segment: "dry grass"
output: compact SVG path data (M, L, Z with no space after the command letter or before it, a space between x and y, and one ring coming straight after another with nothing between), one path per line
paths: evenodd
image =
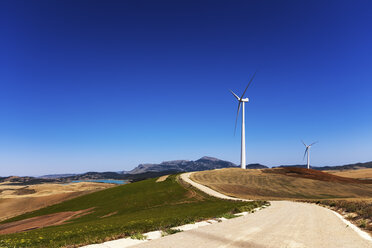
M372 180L368 179L360 180L360 179L345 177L340 176L331 174L326 172L310 169L301 168L293 167L282 167L284 168L267 169L263 170L263 172L268 173L280 174L288 176L303 178L313 179L323 181L345 183L369 184L372 184Z
M90 208L85 210L75 211L70 211L62 212L41 216L39 216L23 220L16 221L10 223L0 224L0 234L7 234L21 232L49 226L60 225L71 219L81 217L92 212L94 208Z
M21 198L26 196L29 197L33 197L46 196L58 194L85 191L98 190L108 188L113 186L113 184L98 183L92 182L79 182L81 183L61 184L50 183L31 185L26 186L22 185L12 185L0 184L0 198Z
M368 168L369 169L346 170L341 170L331 171L327 171L328 173L339 176L352 178L365 179L372 179L372 168Z
M205 185L224 194L236 197L250 199L309 199L355 198L372 198L372 184L368 184L364 181L362 182L357 180L340 178L326 173L310 170L302 169L282 169L243 170L236 168L228 168L226 169L198 172L192 174L191 178L197 182Z
M42 184L26 186L6 185L0 183L0 221L28 212L36 210L44 207L62 202L82 195L113 186L112 184L98 183L84 182L82 183L75 183L67 185L57 184Z
M165 175L160 177L155 181L158 182L162 182L166 180L169 176L170 175Z
M256 170L244 170L235 168L198 172L191 174L192 179L198 182L214 189L220 192L231 196L249 199L279 199L289 199L315 203L325 206L341 214L358 226L368 231L372 234L372 187L371 180L366 180L372 177L372 169L365 169L341 171L332 171L332 174L319 171L288 167L284 168Z
M367 199L358 199L336 200L307 200L306 202L316 203L320 205L331 209L337 212L356 225L372 234L372 199L371 198Z

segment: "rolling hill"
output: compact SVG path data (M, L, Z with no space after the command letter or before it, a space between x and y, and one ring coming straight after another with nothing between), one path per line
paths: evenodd
M361 179L372 179L372 168L361 168L359 169L341 170L331 170L327 171L328 173L339 176L344 177L354 178Z
M372 187L371 180L361 180L342 177L315 170L309 170L301 168L289 167L285 168L250 170L244 170L237 168L230 168L218 170L197 172L192 174L191 178L195 181L222 193L230 196L249 199L330 199L339 198L368 198L372 197Z
M0 226L0 247L61 247L81 245L105 241L155 230L162 230L199 220L219 216L226 213L237 211L242 207L252 209L263 204L256 202L250 202L228 201L214 198L178 182L177 177L174 175L161 182L156 182L156 179L150 179L107 189L79 197L32 212L24 214L2 222Z

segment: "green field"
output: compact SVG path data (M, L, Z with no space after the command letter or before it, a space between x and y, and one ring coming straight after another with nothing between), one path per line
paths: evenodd
M263 204L263 202L242 202L222 200L208 196L188 186L181 185L176 176L171 176L163 182L156 183L156 178L116 187L89 194L7 220L1 223L10 222L53 213L82 210L90 208L94 208L91 213L69 221L65 224L57 226L51 226L26 232L0 235L0 247L74 247L80 245L103 242L109 240L129 236L154 230L164 230L168 228L204 219L218 216L228 213L238 212L244 208L252 209Z

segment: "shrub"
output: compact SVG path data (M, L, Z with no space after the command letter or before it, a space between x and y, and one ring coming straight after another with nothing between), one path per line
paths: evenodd
M136 234L132 234L130 237L133 239L143 240L147 238L142 234L140 233L134 233Z
M237 216L232 213L225 213L220 215L219 214L218 218L223 218L230 219L238 217L239 216Z
M168 229L163 230L164 233L168 235L174 234L180 232L182 232L182 230L178 229L166 228Z

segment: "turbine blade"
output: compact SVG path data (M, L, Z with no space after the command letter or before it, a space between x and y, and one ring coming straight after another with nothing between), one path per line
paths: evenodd
M258 71L256 71L249 82L242 95L240 99L242 99L244 96L247 90L254 78L257 72Z
M315 144L319 142L317 141L313 143L309 146L311 146Z
M307 151L308 153L308 148L306 146L305 152L303 158L304 161Z
M240 99L231 89L230 91L235 97L239 102L240 100Z
M305 147L307 146L303 140L301 140Z
M239 114L241 103L239 100L238 106L236 120L235 122L234 135L235 136L237 124Z

